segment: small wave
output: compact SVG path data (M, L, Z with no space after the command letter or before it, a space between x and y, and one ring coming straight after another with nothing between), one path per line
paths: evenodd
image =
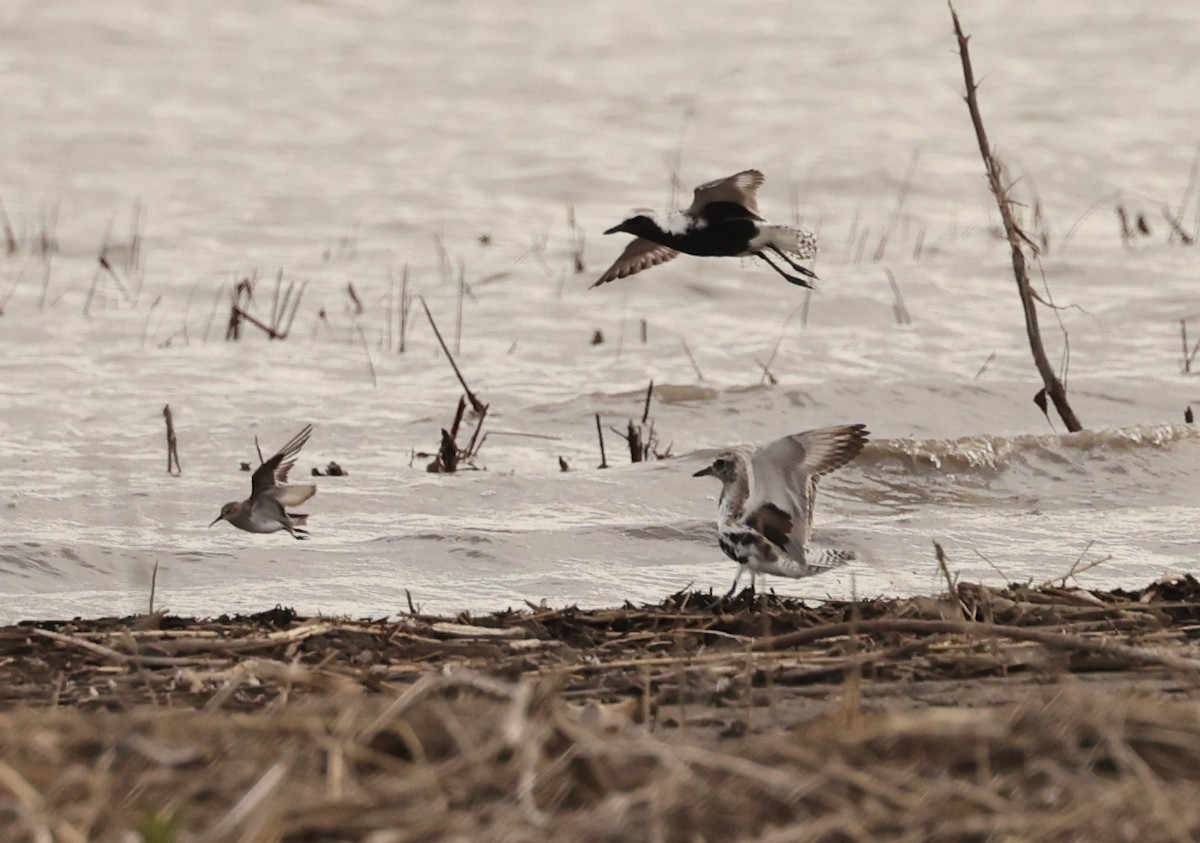
M979 435L948 439L883 439L870 442L856 462L880 467L899 460L914 470L926 467L941 471L1002 471L1015 461L1030 462L1040 458L1056 462L1097 451L1112 452L1130 452L1168 449L1179 442L1200 440L1200 432L1194 426L1166 424L1102 430L1087 430L1077 433L1006 436L998 435Z

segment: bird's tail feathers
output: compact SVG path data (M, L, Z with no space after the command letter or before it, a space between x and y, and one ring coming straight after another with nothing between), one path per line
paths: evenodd
M306 526L310 514L289 512L287 514L294 526Z
M811 553L806 561L813 574L843 565L856 559L857 555L853 550L829 548L830 549L821 549Z
M796 227L780 225L772 225L762 227L771 234L771 244L781 250L804 260L814 258L818 250L818 242L815 234L807 229Z

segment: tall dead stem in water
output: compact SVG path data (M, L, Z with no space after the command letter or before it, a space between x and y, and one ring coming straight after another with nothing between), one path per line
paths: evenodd
M168 403L162 410L166 426L167 450L167 470L169 475L181 476L181 468L177 448L177 439L173 421L173 415Z
M467 398L471 404L473 411L481 415L486 412L486 407L469 387L460 371L441 334L423 297L418 296L429 322L442 349L446 355L459 382L463 388Z
M1036 255L1037 248L1020 227L1013 210L1013 202L1002 179L1003 167L993 152L985 130L976 97L977 88L970 59L968 45L969 38L964 33L952 2L949 2L961 59L966 89L965 97L986 171L990 189L998 206L1011 253L1013 268L1024 313L1027 335L1036 367L1043 381L1043 388L1035 398L1041 407L1049 397L1068 431L1075 432L1084 429L1067 400L1066 388L1053 369L1046 355L1040 332L1034 294L1028 274L1024 250L1027 246Z

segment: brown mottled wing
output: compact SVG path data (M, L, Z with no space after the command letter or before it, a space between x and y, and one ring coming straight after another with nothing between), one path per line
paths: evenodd
M620 256L600 278L591 286L595 287L617 279L629 276L671 260L679 255L678 251L643 238L635 238L626 247Z
M693 203L684 213L697 217L705 206L714 202L727 202L739 204L745 208L757 219L761 219L757 208L756 191L763 184L765 177L760 171L751 169L728 177L703 184L695 188Z
M869 433L863 424L819 428L779 439L757 450L751 457L752 476L750 492L746 507L747 513L757 513L765 508L778 510L789 518L788 542L780 545L786 549L794 542L802 549L808 542L811 531L811 516L818 478L841 467L856 457L866 444ZM774 521L782 524L782 520L775 516Z
M255 471L252 477L252 495L274 488L286 482L289 472L294 465L299 452L312 433L313 427L309 424Z

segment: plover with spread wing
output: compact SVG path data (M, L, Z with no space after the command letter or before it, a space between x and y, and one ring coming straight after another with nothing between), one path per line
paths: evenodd
M753 589L756 574L773 574L794 578L820 573L855 558L852 551L827 549L811 555L808 550L818 478L848 463L862 451L870 433L863 424L820 428L784 437L752 451L733 450L720 454L711 465L695 473L694 477L714 475L722 481L717 523L719 544L724 553L740 565L728 597L734 593L743 571L750 570Z
M295 539L307 539L309 533L300 527L307 522L308 515L288 512L286 508L301 505L317 492L314 484L287 484L288 475L295 463L299 452L312 433L313 427L310 423L255 471L252 477L252 494L247 500L230 502L223 506L219 515L209 526L224 520L241 530L256 533L272 533L285 529Z
M759 257L792 284L811 288L817 277L812 271L796 263L792 255L802 260L814 257L817 250L816 236L804 229L767 223L758 213L756 192L765 180L762 172L751 169L695 187L693 202L687 209L663 214L641 209L604 234L623 232L635 235L618 259L592 286L629 276L673 259L682 253L698 256ZM780 259L796 274L791 274L770 258L770 252Z

